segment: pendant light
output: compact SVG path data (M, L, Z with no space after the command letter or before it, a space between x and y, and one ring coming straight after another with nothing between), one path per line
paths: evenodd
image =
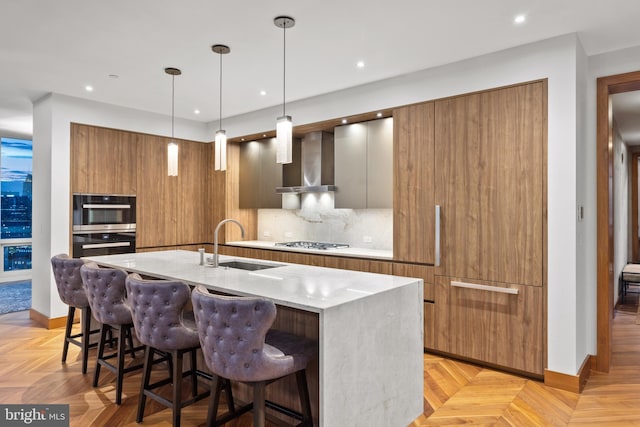
M215 170L224 171L226 170L227 162L226 149L227 143L226 132L222 128L222 55L230 53L230 49L227 45L216 44L211 47L212 51L220 55L220 74L219 97L219 128L215 135L215 153L214 168Z
M175 90L175 76L182 74L180 69L169 67L164 69L166 73L172 76L172 107L171 113L172 117L171 132L171 139L168 143L167 148L167 154L168 176L178 176L178 145L174 138L174 126L175 116L174 112Z
M291 116L286 115L286 40L286 28L292 28L295 24L295 20L287 16L279 16L274 19L275 26L283 29L283 115L277 118L276 129L276 144L277 148L276 155L276 162L283 164L292 163L292 121Z

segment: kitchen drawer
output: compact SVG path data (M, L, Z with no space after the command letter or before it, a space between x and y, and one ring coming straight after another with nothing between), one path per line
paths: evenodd
M325 256L325 266L331 268L335 268L376 273L385 274L392 274L392 265L390 262L359 258L352 258L329 256Z
M436 299L439 303L435 307L435 349L459 356L537 375L544 375L544 287L468 280L443 276L435 276Z
M424 296L423 298L425 301L436 302L435 296L434 277L434 270L432 266L413 264L397 263L393 263L393 275L400 276L422 278L424 282Z

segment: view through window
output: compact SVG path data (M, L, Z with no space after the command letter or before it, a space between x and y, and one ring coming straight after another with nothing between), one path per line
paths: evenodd
M0 243L3 252L2 257L3 262L2 271L6 272L18 270L30 270L32 248L31 244L32 234L32 141L28 140L2 137L0 141L0 162L1 168L0 185Z

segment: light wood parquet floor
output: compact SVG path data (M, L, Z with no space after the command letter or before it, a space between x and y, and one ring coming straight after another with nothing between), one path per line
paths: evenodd
M424 355L424 414L413 422L409 427L432 426L640 426L640 325L636 324L636 305L628 305L618 311L614 321L613 352L613 365L609 374L593 372L584 391L580 395L548 387L537 381L429 354ZM137 426L135 420L140 374L136 373L125 378L123 404L119 407L114 404L115 394L112 374L104 369L98 388L91 387L95 358L95 349L90 355L89 374L82 375L78 347L70 346L67 364L60 364L63 329L47 330L37 326L29 319L27 311L0 315L0 403L66 403L70 404L71 426ZM143 425L171 426L171 412L149 399ZM207 399L183 409L182 426L204 426ZM247 414L239 420L228 423L229 427L251 427L251 415ZM279 424L267 423L271 427Z

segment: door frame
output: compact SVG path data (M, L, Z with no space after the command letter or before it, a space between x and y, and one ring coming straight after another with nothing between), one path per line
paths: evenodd
M597 325L597 352L595 370L608 373L611 363L611 346L612 322L614 310L613 245L613 157L612 116L610 95L638 90L640 90L640 71L597 78L597 131L596 135L597 209Z

